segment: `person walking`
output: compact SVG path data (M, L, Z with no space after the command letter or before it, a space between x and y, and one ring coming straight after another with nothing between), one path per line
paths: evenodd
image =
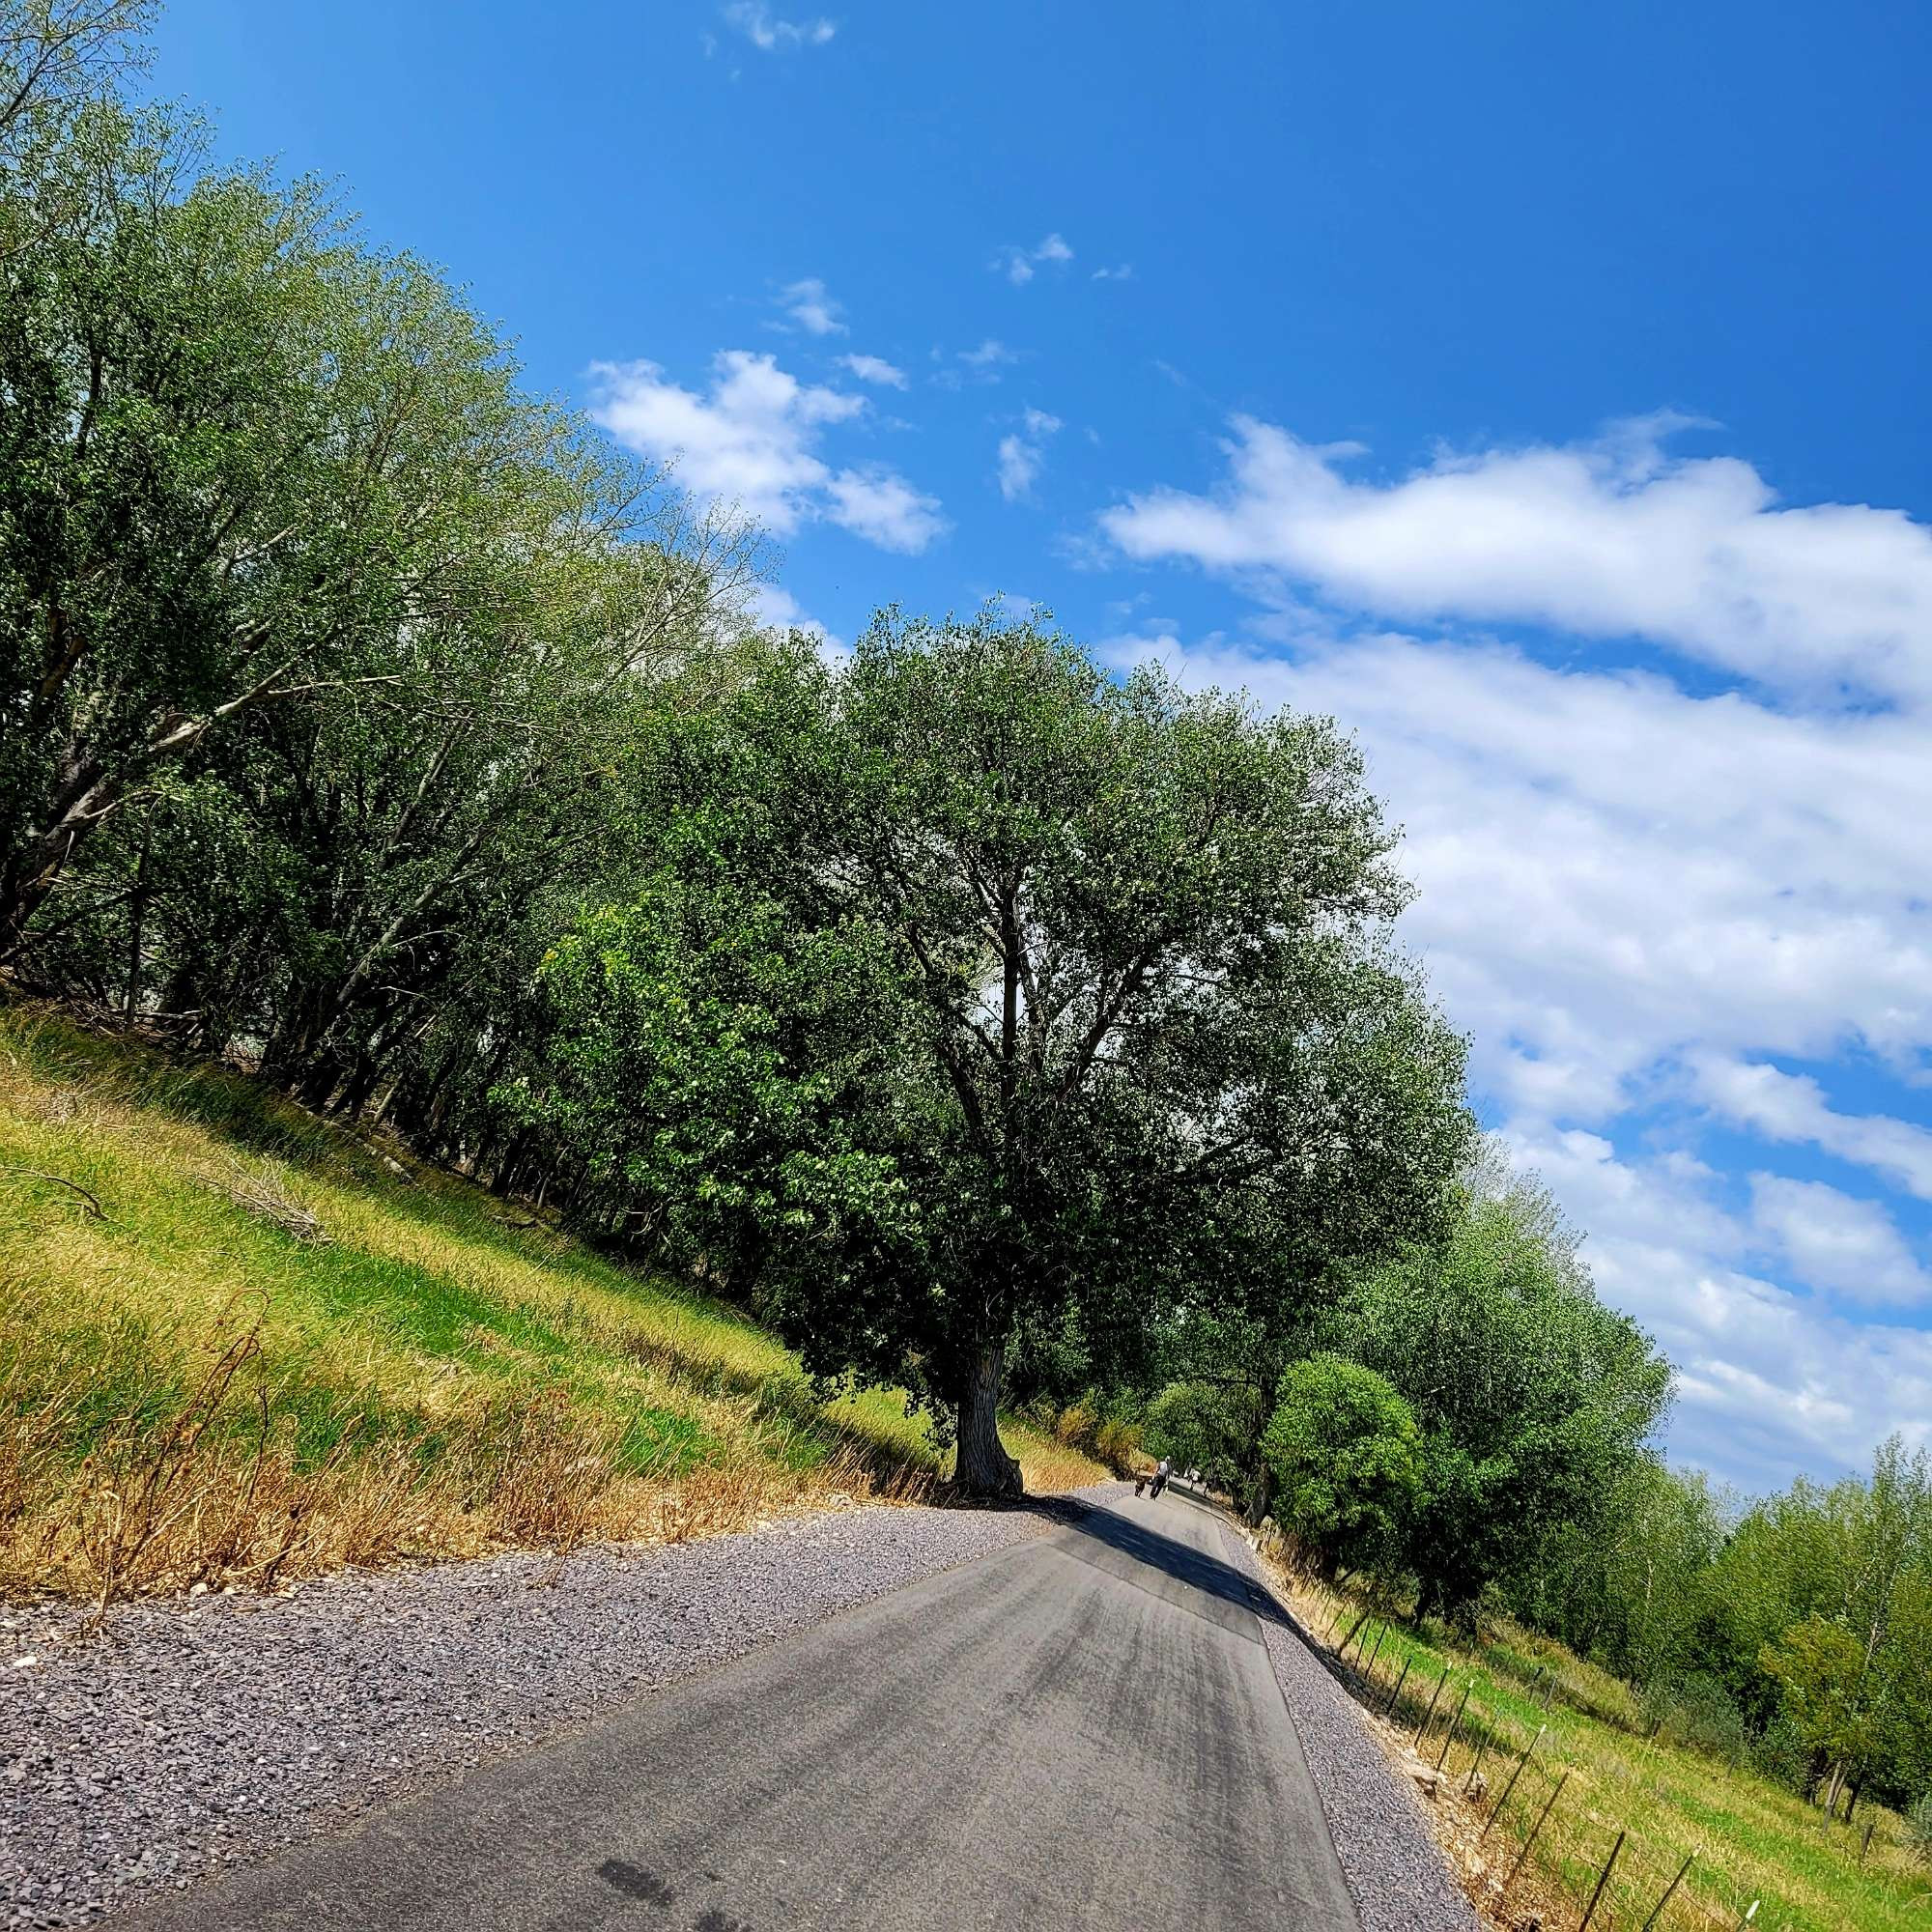
M1163 1457L1157 1465L1151 1485L1151 1498L1158 1498L1168 1482L1171 1472L1171 1465L1169 1460Z

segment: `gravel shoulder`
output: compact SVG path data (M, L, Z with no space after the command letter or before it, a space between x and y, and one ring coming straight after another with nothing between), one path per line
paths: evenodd
M71 1609L0 1609L0 1927L49 1928L89 1924L115 1908L263 1859L486 1762L574 1732L629 1700L738 1659L916 1581L1044 1534L1065 1517L1050 1503L1037 1510L991 1513L876 1507L808 1519L695 1546L586 1549L561 1567L526 1553L411 1572L347 1573L306 1584L287 1599L222 1597L122 1608L93 1636ZM1475 1932L1476 1921L1437 1851L1417 1799L1392 1773L1353 1706L1278 1606L1260 1626L1364 1932ZM1227 1560L1273 1604L1264 1576L1245 1540L1224 1520ZM1121 1494L1111 1483L1082 1493L1094 1501Z
M88 1637L71 1610L0 1608L0 1927L47 1929L91 1923L116 1905L274 1852L510 1750L584 1724L615 1704L745 1655L921 1578L1044 1533L1054 1525L1049 1509L991 1513L880 1506L807 1519L705 1543L668 1548L599 1548L574 1554L559 1572L547 1557L519 1553L411 1572L345 1573L305 1584L288 1599L231 1596L123 1607Z
M1330 1675L1293 1615L1274 1595L1251 1546L1232 1525L1222 1525L1230 1560L1247 1575L1278 1613L1261 1618L1264 1640L1323 1806L1332 1838L1365 1932L1480 1932L1480 1923L1437 1845L1421 1806L1423 1803L1392 1770L1355 1704Z

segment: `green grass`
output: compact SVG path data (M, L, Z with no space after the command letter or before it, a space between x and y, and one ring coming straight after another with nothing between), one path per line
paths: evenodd
M540 1465L585 1504L583 1534L686 1534L857 1493L911 1490L944 1475L943 1458L893 1391L862 1391L822 1406L812 1402L795 1356L766 1330L686 1286L618 1266L459 1178L415 1165L400 1179L384 1151L303 1112L249 1077L86 1032L44 1007L0 1007L0 1578L74 1587L84 1498L107 1471L122 1486L192 1419L194 1458L276 1468L281 1509L356 1511L352 1476L366 1470L389 1525L303 1546L318 1564L373 1542L385 1554L458 1553L516 1535L505 1522L530 1517L529 1472ZM1088 1459L1014 1423L1008 1437L1036 1488L1065 1488L1105 1473ZM230 1347L246 1355L213 1401L205 1389ZM180 1565L149 1565L156 1579L178 1581Z
M1457 1780L1440 1800L1459 1831L1478 1815L1455 1791L1481 1750L1492 1801L1538 1727L1547 1727L1508 1804L1479 1850L1489 1877L1506 1872L1558 1777L1570 1777L1510 1901L1516 1915L1536 1899L1557 1910L1546 1924L1575 1923L1620 1830L1629 1832L1605 1898L1613 1927L1641 1927L1686 1856L1695 1849L1699 1860L1658 1923L1661 1928L1731 1928L1756 1899L1759 1932L1921 1932L1932 1920L1932 1873L1915 1860L1900 1818L1863 1807L1853 1826L1827 1821L1817 1807L1745 1767L1710 1757L1673 1739L1668 1724L1653 1742L1631 1688L1551 1641L1506 1628L1468 1645L1434 1624L1421 1630L1397 1621L1375 1659L1371 1689L1361 1683L1356 1643L1348 1646L1349 1676L1371 1712L1381 1713L1406 1661L1409 1673L1392 1722L1412 1736L1444 1668L1451 1672L1423 1754L1434 1764L1463 1686L1471 1688L1463 1721L1445 1767ZM1365 1605L1294 1577L1286 1583L1296 1610L1319 1639L1330 1629L1338 1645ZM1874 1825L1869 1854L1860 1858L1866 1823Z

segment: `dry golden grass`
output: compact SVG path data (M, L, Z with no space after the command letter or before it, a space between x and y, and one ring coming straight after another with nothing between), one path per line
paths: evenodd
M1432 1693L1449 1675L1420 1753L1432 1768L1441 1755L1446 1776L1427 1812L1474 1903L1492 1927L1577 1926L1621 1833L1624 1836L1591 1927L1636 1932L1662 1902L1655 1932L1715 1932L1737 1925L1755 1901L1758 1932L1903 1932L1932 1923L1932 1875L1915 1856L1901 1819L1870 1806L1850 1829L1758 1775L1647 1734L1628 1687L1549 1641L1503 1629L1469 1647L1433 1626L1424 1634L1275 1558L1269 1561L1279 1590L1313 1637L1347 1660L1337 1666L1403 1776L1413 1776L1410 1755ZM1532 1740L1535 1744L1500 1815L1491 1817ZM1465 1686L1469 1694L1453 1741L1447 1731ZM1665 1904L1665 1891L1692 1852L1696 1860ZM1463 1790L1472 1773L1480 1779L1475 1798Z
M0 1588L58 1590L96 1602L207 1583L264 1586L339 1565L471 1554L502 1544L563 1549L586 1540L684 1540L810 1510L939 1494L946 1462L893 1391L861 1391L820 1406L788 1350L730 1309L607 1262L457 1179L408 1165L327 1127L238 1074L178 1067L142 1049L87 1036L43 1009L0 1009ZM1082 1453L1009 1424L1009 1438L1034 1490L1074 1487L1105 1473Z

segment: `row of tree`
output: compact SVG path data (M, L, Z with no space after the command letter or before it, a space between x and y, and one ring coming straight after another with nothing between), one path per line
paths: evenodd
M1816 1793L1830 1808L1866 1789L1896 1803L1932 1794L1932 1458L1892 1439L1880 1446L1869 1477L1823 1485L1802 1479L1782 1494L1746 1504L1714 1494L1701 1477L1672 1471L1652 1456L1640 1460L1618 1489L1603 1536L1560 1535L1519 1593L1523 1612L1652 1691L1652 1702L1679 1701L1718 1748L1751 1754L1769 1771Z
M995 612L935 624L886 611L843 663L741 617L756 542L621 459L565 408L526 393L501 339L433 269L369 245L322 187L212 164L193 120L133 101L140 0L0 0L0 971L204 1051L244 1061L320 1110L385 1127L649 1264L691 1271L781 1328L817 1375L892 1382L957 1437L959 1481L997 1493L1018 1484L997 1431L1001 1401L1093 1399L1290 1521L1327 1561L1412 1583L1426 1608L1460 1614L1494 1596L1645 1682L1701 1671L1762 1731L1781 1713L1852 1778L1920 1776L1875 1690L1923 1618L1906 1562L1874 1623L1865 1570L1810 1522L1857 1516L1850 1492L1791 1497L1735 1528L1646 1451L1669 1380L1648 1339L1599 1302L1548 1201L1480 1152L1463 1097L1463 1049L1389 939L1406 892L1353 745L1331 724L1104 668L1069 639Z

